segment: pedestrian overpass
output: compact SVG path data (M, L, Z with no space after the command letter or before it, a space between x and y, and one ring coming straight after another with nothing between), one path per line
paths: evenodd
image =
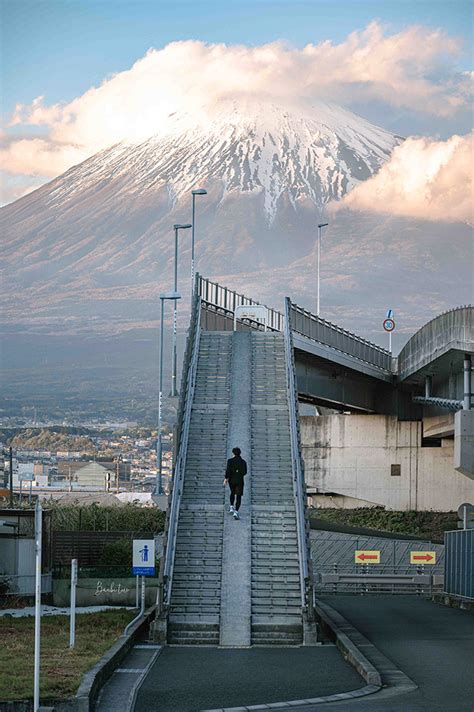
M462 423L464 430L472 429L470 357L474 344L471 306L442 315L443 329L435 319L423 337L415 336L395 360L388 351L313 314L285 299L285 315L267 307L265 324L251 316L252 299L198 276L183 366L178 417L173 488L168 507L154 632L157 639L174 644L206 644L236 647L264 644L288 645L315 642L314 596L305 487L299 435L298 400L355 412L392 414L402 419L422 418L426 409L451 413L462 410L469 415ZM226 514L226 493L222 485L227 457L236 444L249 464L240 522L236 522ZM469 449L460 444L464 469L469 475ZM447 387L452 397L442 397ZM439 390L433 397L433 384ZM466 395L459 397L460 387Z

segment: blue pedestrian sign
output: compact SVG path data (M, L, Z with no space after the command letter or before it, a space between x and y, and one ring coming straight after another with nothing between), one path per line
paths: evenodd
M155 576L155 543L153 539L151 540L133 540L133 551L132 574L135 576Z

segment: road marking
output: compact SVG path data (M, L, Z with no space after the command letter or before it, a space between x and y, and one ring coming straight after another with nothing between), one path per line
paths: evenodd
M355 563L364 563L379 564L381 557L381 552L376 550L355 550Z

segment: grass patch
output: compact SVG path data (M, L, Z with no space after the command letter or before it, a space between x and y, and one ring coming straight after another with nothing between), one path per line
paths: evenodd
M357 527L363 527L376 529L388 532L419 536L432 540L443 540L444 531L457 529L457 514L453 512L411 511L388 511L381 507L365 507L367 508L346 509L318 508L310 510L310 516L336 523Z
M72 696L76 693L84 673L94 666L102 656L122 633L126 625L134 616L136 612L120 609L88 614L77 614L76 619L76 647L72 652L69 648L69 617L63 615L42 617L41 630L41 656L40 695L42 699L62 699ZM34 617L14 618L2 616L0 620L0 700L29 699L33 698L34 652Z

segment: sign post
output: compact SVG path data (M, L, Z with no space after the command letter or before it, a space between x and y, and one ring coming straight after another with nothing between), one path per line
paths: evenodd
M141 576L141 606L140 611L137 615L126 627L123 634L127 636L129 631L138 620L143 616L145 609L145 576L155 576L155 539L147 540L141 540L133 540L132 575L137 577L137 586L138 584L138 577Z
M69 646L72 650L75 646L75 626L76 604L76 589L77 585L78 565L77 559L71 559L71 586L70 609L70 641Z
M41 626L41 582L42 560L42 509L40 501L38 496L35 509L35 553L36 557L35 586L35 633L34 656L34 712L38 712L40 704L40 648Z
M380 550L355 550L355 563L360 564L380 564L381 558L381 554Z
M436 564L436 551L410 551L410 564L414 564L420 566L427 564L433 565Z
M133 576L142 576L141 595L141 616L145 608L145 576L155 576L155 543L152 538L151 540L133 540L133 561L132 570Z
M251 305L237 305L234 312L234 332L237 328L237 320L247 319L264 325L264 330L267 331L268 311L264 305L253 304Z
M389 350L391 354L392 348L391 338L392 332L395 328L395 323L393 317L393 310L389 309L387 312L386 318L383 322L383 327L385 331L389 333Z
M469 503L464 503L460 505L457 512L460 522L457 526L465 530L474 528L474 505Z

